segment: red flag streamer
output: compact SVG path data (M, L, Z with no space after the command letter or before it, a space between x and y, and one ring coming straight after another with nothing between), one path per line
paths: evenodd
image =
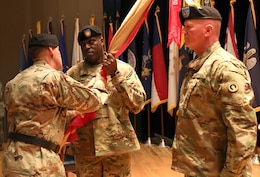
M61 151L66 142L73 142L77 140L78 135L76 130L81 127L83 126L90 121L94 120L95 114L95 112L89 112L91 113L86 113L83 118L80 116L75 117L69 125L66 130L64 134L63 140L62 141L60 145L59 154Z
M73 142L77 140L77 132L76 130L81 127L88 123L89 121L94 120L95 114L95 112L91 112L89 113L85 113L83 118L80 116L75 117L69 125L66 130L64 134L63 140L62 141L60 145L60 149L59 152L60 152L62 148L65 144L67 142ZM106 72L102 66L100 73L102 77L103 77L105 82L107 81L107 76ZM92 86L88 87L91 88Z
M154 1L155 0L137 0L127 15L119 28L112 39L108 51L114 55L116 57L118 57L129 45L134 38L144 21L147 17L149 10Z
M95 113L96 112L90 112L92 113L88 113L84 114L84 118L83 118L79 116L73 119L71 123L69 125L65 132L66 137L68 137L67 140L69 142L74 142L77 138L77 134L76 129L80 128L81 127L90 121L94 119Z

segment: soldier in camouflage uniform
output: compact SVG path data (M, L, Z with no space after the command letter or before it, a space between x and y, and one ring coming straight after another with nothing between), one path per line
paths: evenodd
M181 9L180 14L180 20L184 26L183 30L186 46L194 50L197 55L187 66L188 70L181 88L179 108L177 113L178 117L172 151L172 169L183 173L187 176L202 177L250 177L252 172L251 159L255 149L257 134L257 125L256 114L252 106L254 95L251 85L251 80L247 69L243 63L225 50L220 46L219 39L221 24L221 16L216 9L209 7L190 7L188 6Z
M35 63L30 67L22 71L18 74L10 81L6 85L4 96L5 105L7 109L9 128L9 143L7 148L4 153L3 160L3 173L5 177L20 177L24 176L45 177L65 177L65 169L58 153L59 145L63 138L66 122L75 117L77 111L83 112L91 112L100 108L107 96L105 85L101 77L97 77L96 86L95 84L91 90L60 71L56 71L62 69L62 61L58 45L58 40L55 35L47 34L36 34L29 42L29 53ZM68 108L76 111L67 111Z
M71 67L66 73L87 86L91 86L96 81L95 74L96 73L100 72L102 65L105 70L107 75L107 88L109 95L107 100L102 108L95 112L95 120L84 126L78 129L78 140L72 144L72 150L74 153L76 165L77 175L81 177L127 177L131 176L131 152L140 149L140 146L136 135L129 118L129 111L136 113L140 112L144 107L146 96L144 89L134 69L128 64L116 59L110 54L105 54L103 48L104 40L99 27L95 26L86 26L79 32L78 41L81 47L85 60Z

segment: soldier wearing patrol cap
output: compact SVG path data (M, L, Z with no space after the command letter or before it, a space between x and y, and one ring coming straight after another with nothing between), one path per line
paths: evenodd
M184 37L186 46L194 50L196 56L187 66L187 73L182 83L180 94L179 108L177 112L178 120L177 118L176 130L172 148L172 169L183 173L187 176L202 177L202 176L213 177L238 177L236 176L250 177L252 172L251 159L256 145L257 131L257 123L256 114L252 106L254 97L254 93L252 89L250 76L246 67L241 61L222 48L219 42L219 38L222 18L217 9L210 7L198 7L188 6L181 9L179 15L183 28Z
M58 45L59 45L57 37L51 34L35 34L29 42L29 53L34 62L33 65L17 74L14 78L7 83L4 92L4 100L7 111L9 130L9 135L8 146L4 151L2 164L3 175L7 177L28 176L38 176L45 177L50 176L61 177L65 177L65 169L58 153L63 137L66 123L70 121L80 112L91 112L96 110L102 106L106 97L105 83L101 80L97 80L95 85L90 89L58 70L62 70L62 61Z
M71 67L67 72L67 74L89 87L96 81L95 74L104 71L107 75L107 81L109 96L104 106L95 112L95 119L77 130L78 134L78 140L72 144L71 149L74 153L76 165L77 175L87 177L107 177L111 176L124 177L131 177L131 152L140 149L140 146L134 129L132 126L129 116L130 111L136 114L142 110L145 104L146 94L142 85L133 67L126 63L114 58L112 54L107 54L103 48L103 44L104 40L99 27L91 25L82 28L78 36L78 41L81 47L84 58L85 60Z

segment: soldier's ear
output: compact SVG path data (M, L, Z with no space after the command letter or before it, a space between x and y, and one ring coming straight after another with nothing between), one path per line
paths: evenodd
M205 29L205 32L207 36L211 34L213 30L213 28L214 28L212 24L207 24L205 27L206 31Z

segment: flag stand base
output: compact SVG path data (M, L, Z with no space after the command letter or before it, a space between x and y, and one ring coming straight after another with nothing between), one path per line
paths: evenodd
M145 144L147 145L151 145L151 138L149 136L148 139Z
M163 138L161 141L161 144L158 146L165 147L165 142Z

